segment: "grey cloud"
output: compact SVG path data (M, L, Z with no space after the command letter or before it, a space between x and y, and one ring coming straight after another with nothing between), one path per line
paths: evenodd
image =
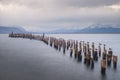
M39 7L39 8L43 6L43 2L41 2L38 0L0 0L0 4L1 3L5 5L14 4L18 5L22 5L28 7L35 8L33 7L37 8Z
M120 0L0 0L0 5L2 5L4 7L8 6L3 11L0 7L0 25L16 25L25 26L25 28L31 28L32 31L32 28L44 28L48 29L57 28L64 28L77 27L81 27L81 25L85 25L94 23L109 24L120 24L119 22L120 20L120 10L119 8L116 12L115 10L108 7L107 6L116 4L120 3ZM10 6L7 5L12 5Z
M106 6L115 4L120 3L120 0L61 0L57 2L64 5L72 6L75 7L75 6L78 7L93 7L102 6Z
M0 0L1 3L6 4L16 4L23 5L31 7L35 7L35 8L48 6L48 8L50 7L54 8L52 7L70 7L68 6L77 7L90 7L105 6L115 4L120 3L120 0Z

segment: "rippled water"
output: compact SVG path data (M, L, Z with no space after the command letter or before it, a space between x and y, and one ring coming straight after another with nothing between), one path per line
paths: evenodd
M107 67L105 76L102 76L100 72L100 57L98 62L95 62L95 66L93 70L90 69L90 68L83 64L83 60L82 62L78 62L73 58L69 57L69 51L65 54L62 53L62 50L61 52L57 51L44 43L40 41L34 40L25 39L17 38L9 38L8 35L0 35L0 80L119 80L120 78L120 63L119 59L120 55L119 51L120 49L120 34L45 34L48 36L52 36L60 38L68 39L72 39L81 41L85 40L83 41L95 42L96 46L99 43L103 43L107 45L107 48L111 47L112 48L115 55L118 55L118 62L117 69L113 69L113 68L112 64L111 67Z

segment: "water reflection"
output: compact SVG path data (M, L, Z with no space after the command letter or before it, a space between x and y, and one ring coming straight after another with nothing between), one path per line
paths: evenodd
M106 80L107 79L107 75L105 74L101 74L101 80Z

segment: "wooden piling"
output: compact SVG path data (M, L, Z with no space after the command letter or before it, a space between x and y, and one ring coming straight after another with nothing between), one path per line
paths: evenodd
M80 51L79 49L78 54L78 61L82 61L81 49Z
M105 59L106 61L107 52L108 51L104 50L102 55L102 59Z
M99 42L98 51L99 57L101 57L101 44Z
M78 55L78 48L75 48L74 51L74 58L76 59Z
M103 76L106 72L106 60L101 60L101 74L103 74Z
M110 54L107 54L107 65L110 66L111 64L111 60L112 58Z
M94 46L94 42L92 42L92 53L94 54L95 47Z
M44 43L48 45L49 44L52 48L52 45L55 49L60 51L62 48L64 55L66 50L70 50L70 56L72 57L74 51L74 56L76 60L76 57L78 61L82 61L82 51L84 54L84 64L85 64L91 67L92 70L94 67L94 60L97 61L98 59L98 53L100 57L101 55L101 44L99 43L98 49L95 49L95 46L93 41L92 44L92 48L90 48L89 42L85 43L84 41L80 41L78 45L78 41L76 40L77 41L73 40L67 40L67 41L63 39L59 38L58 40L58 38L45 36L44 33L40 36L39 34L38 36L30 34L23 34L13 33L13 32L9 34L9 37L18 38L25 38L29 39L40 40L44 42ZM104 47L106 46L104 43L103 50L103 51L101 63L101 74L105 74L106 72L106 62L107 60L107 65L110 66L111 64L112 59L113 61L113 67L116 68L117 66L118 56L113 55L113 52L111 48L109 48L108 53L107 55L107 49ZM91 58L91 52L93 53L92 57L94 58Z
M98 61L98 55L97 50L96 48L93 54L93 59L96 61Z
M113 56L113 67L116 68L117 66L118 57L114 55Z

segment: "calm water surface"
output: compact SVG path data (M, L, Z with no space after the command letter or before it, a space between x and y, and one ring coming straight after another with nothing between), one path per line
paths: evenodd
M0 80L120 80L120 51L120 34L45 34L48 36L52 36L60 38L68 39L72 39L81 41L85 40L83 41L95 42L97 48L98 43L102 43L107 45L107 48L111 47L112 48L115 55L118 55L118 62L117 69L113 69L113 68L112 64L111 67L107 67L105 76L102 76L100 72L100 57L98 62L95 62L95 67L92 71L90 68L83 64L83 60L82 62L76 62L78 61L73 58L70 58L69 55L69 50L65 55L61 52L57 51L44 43L40 41L34 40L25 39L17 38L9 38L8 35L3 35L0 35Z

